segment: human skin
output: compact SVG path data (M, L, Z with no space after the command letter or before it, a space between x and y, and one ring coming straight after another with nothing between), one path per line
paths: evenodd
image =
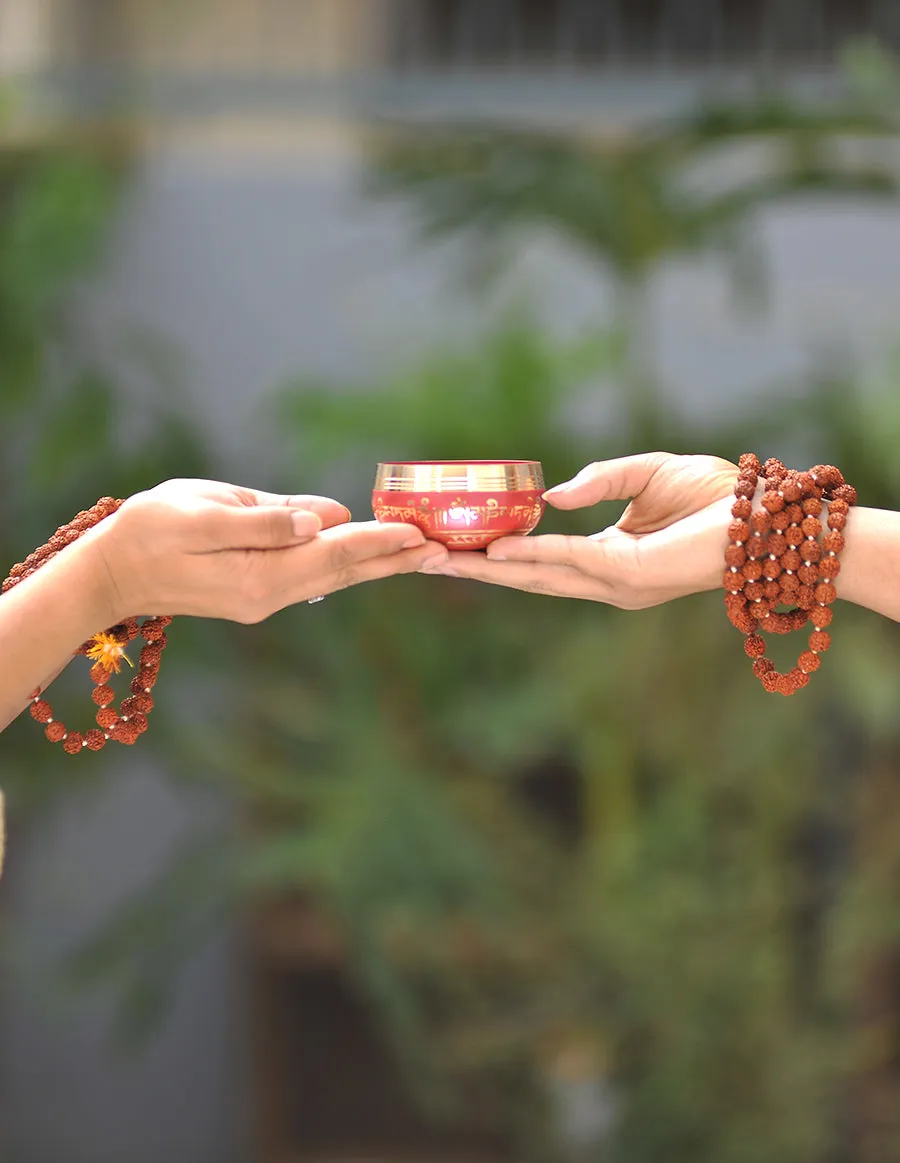
M289 605L355 585L417 570L446 561L448 552L408 524L351 523L349 511L337 501L317 496L282 496L213 481L173 480L129 498L120 509L0 598L0 731L26 707L31 690L48 686L82 644L98 632L139 614L187 615L256 623Z
M423 570L556 596L593 600L626 609L642 609L695 593L720 589L737 465L712 456L685 456L656 452L590 464L571 480L546 491L546 501L559 510L575 510L612 500L630 500L619 521L592 536L551 535L501 538L489 545L486 554L452 552L446 562L435 562ZM900 512L856 506L848 518L836 585L838 597L900 622Z

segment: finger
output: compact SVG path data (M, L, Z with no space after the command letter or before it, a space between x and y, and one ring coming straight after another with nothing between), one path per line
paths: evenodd
M392 576L420 572L424 569L439 569L447 564L450 556L445 548L434 543L426 542L421 546L389 555L378 556L341 569L327 579L323 592L332 593L363 583L384 579Z
M567 565L512 561L496 561L479 553L461 552L450 554L447 566L423 571L447 576L463 578L550 596L588 599L598 601L609 600L609 591L600 583L587 577L577 569Z
M291 510L285 505L263 505L246 507L216 504L205 507L197 511L195 536L198 551L207 553L232 550L265 549L284 549L315 537L322 527L322 519L314 512L297 509Z
M350 561L329 572L314 575L314 579L310 580L309 572L304 576L298 576L297 571L277 589L280 606L295 604L314 596L331 594L364 583L383 579L396 575L418 572L429 563L445 565L449 556L445 548L434 543L425 542L415 547Z
M349 508L338 501L331 498L313 495L292 495L283 499L282 503L292 510L299 510L313 513L319 517L322 529L330 528L349 523L352 518Z
M350 509L332 498L317 495L301 494L290 495L274 493L245 486L204 479L177 479L166 482L158 488L181 493L186 490L193 495L219 505L230 505L248 508L270 506L313 512L320 516L322 528L348 522L351 518Z
M428 545L431 555L445 558L446 552L441 546L427 542L421 530L414 526L399 524L381 524L374 522L352 523L322 531L314 540L270 556L261 565L266 580L264 588L269 592L294 594L308 589L314 594L328 592L329 581L337 577L344 579L343 586L352 584L362 563L382 558L390 559L406 550L424 550ZM418 560L425 560L430 554L426 549Z
M543 495L549 504L561 509L577 509L609 500L626 499L639 495L647 486L654 475L671 454L661 452L653 452L594 463L585 467L571 480L551 488Z
M327 560L333 568L339 568L345 564L397 553L404 549L416 548L426 544L425 534L414 524L367 522L353 522L323 531L319 539L319 546L327 553Z
M585 560L587 542L585 538L576 536L549 534L535 537L515 536L500 538L488 546L487 555L489 559L497 562L509 560L524 562L560 565L578 569Z

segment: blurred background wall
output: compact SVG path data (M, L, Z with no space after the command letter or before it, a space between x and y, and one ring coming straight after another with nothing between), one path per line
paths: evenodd
M67 292L66 313L81 359L108 375L118 395L139 413L168 391L218 473L286 491L320 488L304 459L274 456L260 429L260 413L275 389L297 376L333 384L382 382L441 345L469 344L485 324L482 296L454 281L462 243L452 237L418 247L409 199L375 200L364 191L374 125L459 123L559 131L615 140L709 100L740 100L769 85L815 106L841 89L848 64L885 61L900 39L900 9L891 2L683 0L316 0L6 0L0 13L0 62L10 92L9 141L107 129L128 139L128 172L97 262ZM227 912L190 952L163 1019L140 1052L120 1052L112 1033L113 990L57 999L46 980L54 965L156 876L184 839L198 833L232 844L236 793L226 783L173 777L163 748L79 787L77 774L43 806L13 812L9 868L0 893L9 955L0 1004L0 1157L19 1163L247 1160L255 1156L252 1037L245 944ZM900 216L896 203L814 192L756 212L753 238L769 282L764 310L739 312L717 259L670 254L653 271L649 294L661 394L690 422L736 415L774 384L801 385L813 369L874 365L894 339L900 295ZM532 301L549 334L566 340L611 318L615 301L604 271L546 221L525 239L498 293L500 306ZM7 737L0 770L16 786L27 783L33 756ZM740 142L712 179L739 177L748 163ZM20 557L31 549L12 527L3 543ZM370 470L363 462L349 486L364 498ZM204 711L210 723L228 714L214 703Z

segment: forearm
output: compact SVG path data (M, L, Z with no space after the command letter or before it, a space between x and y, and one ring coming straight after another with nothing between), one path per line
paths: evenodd
M118 613L113 609L102 549L103 532L99 529L91 531L14 588L0 597L0 731L26 708L30 692L51 682L83 642L118 619Z
M851 510L844 530L845 547L841 555L841 572L835 583L839 598L873 610L896 621L900 621L900 512L858 507Z

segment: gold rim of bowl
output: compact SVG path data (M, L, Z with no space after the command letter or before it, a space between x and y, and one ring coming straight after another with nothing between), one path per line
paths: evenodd
M383 462L378 465L375 483L375 491L436 492L448 491L475 492L538 490L543 492L545 486L541 462L536 461Z

